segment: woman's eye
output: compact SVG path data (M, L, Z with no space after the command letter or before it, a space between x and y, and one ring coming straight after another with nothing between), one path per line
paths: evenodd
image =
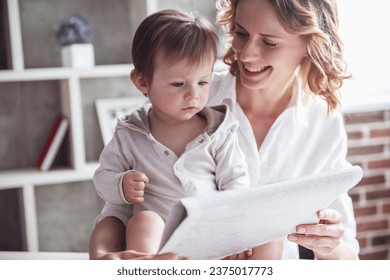
M199 84L197 85L204 86L202 85L206 85L209 83L205 81L201 81L197 83Z
M240 37L246 37L247 35L247 33L239 31L235 31L235 34Z
M266 41L263 41L264 45L271 48L277 47L277 44Z
M173 86L176 87L180 87L184 84L179 82L175 82L170 84Z

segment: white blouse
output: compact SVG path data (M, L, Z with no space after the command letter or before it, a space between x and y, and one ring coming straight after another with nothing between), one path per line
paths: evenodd
M258 149L251 125L238 103L233 102L232 111L240 123L238 132L240 145L247 158L252 187L283 180L290 179L345 167L351 165L346 161L347 145L347 138L341 112L328 113L325 101L319 98L313 98L304 105L302 99L299 82L296 80L293 92L293 97L287 109L279 116L270 129L259 149ZM213 74L210 92L209 106L224 102L232 103L228 99L236 100L236 78L227 71ZM356 224L353 211L352 201L346 192L331 204L329 208L337 210L343 216L343 225L346 232L344 239L353 249L355 253L359 253L359 245L356 239ZM298 246L286 239L284 250L284 259L299 259Z
M347 138L344 126L342 114L338 112L328 113L326 103L319 98L314 98L303 105L299 82L297 80L293 92L293 97L287 109L279 116L270 129L259 150L258 149L251 125L238 103L236 103L236 79L227 71L214 73L211 81L209 106L217 105L223 103L228 103L239 122L238 136L241 148L245 155L248 165L252 188L263 184L270 183L350 166L346 160L347 146ZM329 208L337 210L343 217L343 225L345 230L344 241L351 246L355 253L359 253L359 246L356 236L356 225L351 198L345 193L332 203ZM109 216L114 216L122 220L125 225L129 217L130 205L114 205L107 203L95 222ZM298 245L285 239L283 259L299 259Z

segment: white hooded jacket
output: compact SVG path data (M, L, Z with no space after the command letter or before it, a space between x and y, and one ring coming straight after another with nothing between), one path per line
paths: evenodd
M211 191L233 189L249 187L249 178L245 157L238 144L237 131L238 123L226 105L205 108L198 114L207 120L207 126L204 132L187 144L185 150L179 158L169 149L155 139L149 130L148 115L151 104L147 104L124 119L118 121L113 138L103 150L99 160L101 165L95 172L94 181L97 192L108 203L118 205L128 203L124 197L122 186L122 179L125 173L131 171L137 171L145 173L150 180L145 189L145 199L143 203L133 205L135 213L142 210L151 210L159 214L166 220L170 209L178 199Z

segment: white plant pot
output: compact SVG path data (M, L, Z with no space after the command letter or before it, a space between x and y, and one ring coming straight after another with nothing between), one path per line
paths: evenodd
M95 65L94 52L94 48L92 44L73 44L71 45L65 46L61 48L62 64L64 67L85 68L93 67Z

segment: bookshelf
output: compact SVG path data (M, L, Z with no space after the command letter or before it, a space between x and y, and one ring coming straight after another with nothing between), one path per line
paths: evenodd
M40 215L39 209L51 204L42 202L43 190L49 193L53 189L68 188L76 190L81 186L86 186L91 194L92 185L91 178L97 166L97 152L91 156L86 155L86 146L93 145L96 151L101 151L103 141L97 137L95 143L85 143L85 118L93 119L95 115L85 116L85 95L89 95L88 84L109 80L115 83L118 79L129 88L128 77L132 66L129 58L122 59L98 56L96 66L88 69L78 69L62 67L59 61L60 54L55 42L48 46L47 54L53 53L52 58L39 63L39 58L46 56L45 51L39 53L27 50L34 47L35 41L26 34L34 28L30 23L26 10L37 4L23 0L1 0L2 14L2 36L5 40L0 41L2 53L2 68L0 74L0 111L4 111L7 101L11 108L21 114L28 105L36 106L36 110L28 109L27 114L31 114L36 123L28 123L34 128L15 130L10 129L15 125L11 114L5 118L1 128L11 132L6 135L10 138L3 143L3 162L0 167L0 195L6 192L5 199L12 191L12 197L16 196L18 204L14 209L19 210L19 231L14 235L22 240L15 242L22 245L15 249L34 252L45 250L59 250L56 248L41 244L48 232L41 233L41 225L47 223ZM64 164L43 172L36 168L36 156L44 145L54 117L59 114L66 116L69 121L67 158ZM157 1L133 1L118 1L114 8L119 9L121 4L130 11L120 14L124 23L131 26L128 31L132 35L138 22L147 14L157 7ZM57 8L62 8L68 12L78 7L78 1L68 1L64 4L59 1L46 1L47 9L54 13ZM114 92L113 96L124 96L138 93L133 91L122 92ZM94 5L93 1L83 1L84 10ZM99 55L99 47L104 48L97 38L95 55ZM30 142L14 140L23 138L23 130L27 138L35 139ZM97 18L102 11L96 8L92 16ZM96 119L95 135L99 136L99 125ZM110 97L112 93L107 90L104 97ZM129 43L122 50L129 52ZM110 21L110 17L105 16L102 20ZM121 36L129 36L122 31ZM28 104L18 107L18 103ZM87 244L80 250L85 251ZM42 99L40 103L33 99ZM38 104L47 102L46 106ZM33 147L25 148L31 143ZM9 223L0 226L5 228ZM94 223L92 219L89 228ZM91 2L89 6L84 2ZM100 200L95 197L91 200ZM38 25L36 29L43 28ZM75 202L69 201L70 205ZM136 10L136 13L129 10Z
M139 95L136 89L131 84L128 77L132 67L130 56L131 39L139 22L148 14L160 9L171 8L179 8L190 11L196 10L214 20L215 16L215 1L210 1L205 5L204 1L132 0L117 0L113 1L95 0L76 1L44 0L37 1L21 0L0 0L1 13L0 36L5 39L0 42L2 62L0 73L0 129L2 133L0 144L0 211L15 211L15 215L0 214L0 241L0 251L74 251L82 252L88 250L87 243L94 219L103 204L94 192L92 179L103 144L94 104L95 99ZM92 18L94 36L92 42L95 48L95 67L79 69L61 66L59 48L49 35L53 32L53 24L59 21L61 16L68 16L78 10L84 16ZM60 114L69 119L69 129L66 141L67 151L63 161L49 171L39 171L36 162L55 119ZM6 240L11 240L13 247L4 246ZM222 67L220 62L217 67ZM14 201L18 201L16 207Z

